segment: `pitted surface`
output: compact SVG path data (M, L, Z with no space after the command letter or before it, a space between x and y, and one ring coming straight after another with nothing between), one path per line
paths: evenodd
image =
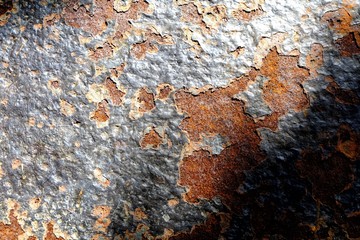
M0 171L1 194L0 199L0 239L190 239L325 239L356 239L360 237L359 220L359 200L355 195L359 189L360 127L359 86L360 66L359 1L291 1L281 2L273 0L239 1L82 0L70 1L47 0L38 1L0 0Z

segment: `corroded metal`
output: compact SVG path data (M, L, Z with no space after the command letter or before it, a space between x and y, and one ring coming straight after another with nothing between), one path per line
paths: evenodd
M268 0L237 1L159 0L41 0L37 1L3 0L0 4L0 178L0 239L52 240L77 239L360 239L360 233L360 160L360 23L358 1L289 1L283 2Z

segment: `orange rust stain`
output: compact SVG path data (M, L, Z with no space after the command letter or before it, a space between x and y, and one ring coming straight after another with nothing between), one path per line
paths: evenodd
M350 89L343 89L336 83L334 79L328 77L329 84L326 89L326 90L334 96L336 101L341 103L344 104L350 104L359 105L360 103L360 98L356 92Z
M311 48L306 58L306 65L310 72L311 76L315 77L318 75L317 71L323 64L323 47L321 44L315 43L316 44L312 44Z
M246 21L250 21L257 17L261 16L264 12L261 8L260 8L249 11L243 10L237 10L232 12L232 16L237 19L240 20Z
M279 117L291 110L300 111L306 108L309 102L301 84L309 78L309 71L298 66L298 56L287 56L279 55L274 47L265 58L262 68L258 71L253 69L248 75L235 80L228 87L205 91L195 96L182 89L175 94L175 103L179 111L187 114L179 127L186 132L190 141L189 145L199 145L203 136L213 136L218 134L227 141L225 149L218 155L211 156L208 151L196 151L182 159L179 169L179 184L188 188L188 192L183 196L186 201L194 203L203 198L209 199L220 196L225 205L232 209L237 208L235 203L239 200L236 192L243 179L243 172L257 165L264 160L265 156L261 151L259 145L261 140L257 133L258 128L265 127L276 130ZM244 113L244 103L233 98L233 96L245 90L248 84L253 83L258 76L264 76L268 78L263 91L263 97L273 112L262 120L255 122L251 117Z
M113 51L113 47L109 44L111 43L106 42L101 46L97 47L96 49L90 50L90 54L89 55L92 59L96 60L105 59L103 58L108 58L112 57Z
M137 99L140 104L139 111L142 112L147 112L152 110L155 108L154 95L153 93L148 91L146 88L141 88L143 89L140 89L138 98Z
M97 104L97 109L91 114L90 119L99 122L104 122L108 121L110 117L110 113L108 105L108 102L105 100L103 100L103 101Z
M1 222L0 223L0 240L7 240L18 239L19 236L25 233L18 222L17 218L15 216L15 211L16 210L12 209L9 214L10 224L5 224Z
M147 133L146 133L140 142L140 146L143 148L155 148L155 149L159 148L159 147L162 142L162 137L156 132L155 128L153 128Z
M196 240L200 239L213 240L221 239L221 234L225 229L228 224L227 223L226 219L222 216L224 214L210 214L206 220L203 224L193 226L190 232L181 232L174 235L169 238L171 240Z
M356 55L360 54L359 38L359 32L350 32L345 36L335 41L335 44L338 49L339 50L341 55L345 57L351 57L352 55Z
M47 225L47 232L44 238L46 240L65 240L64 238L60 237L56 237L56 236L53 231L54 231L54 226L52 222L49 222Z
M179 200L175 198L173 199L168 200L168 206L173 207L174 207L179 204Z
M110 218L109 217L111 209L109 206L105 206L101 205L103 206L97 206L93 209L93 213L92 214L98 218L95 223L94 225L94 229L98 231L103 232L105 233L107 229L111 222Z
M148 218L147 216L141 208L136 208L134 212L131 212L131 213L136 221L140 221Z
M115 82L113 81L109 78L107 78L104 83L104 85L107 89L109 93L110 97L110 99L113 105L118 106L122 104L125 93L118 89Z
M341 34L347 33L350 31L351 27L352 17L348 11L344 8L340 8L340 9L334 11L330 11L325 13L322 18L322 20L327 22L330 29L331 29Z
M304 109L309 105L309 101L305 93L301 84L308 80L309 76L309 71L306 69L298 67L298 56L286 56L278 54L276 48L273 48L263 61L263 65L260 71L262 75L267 77L270 79L264 84L263 96L265 101L274 113L284 114L291 110L300 111Z

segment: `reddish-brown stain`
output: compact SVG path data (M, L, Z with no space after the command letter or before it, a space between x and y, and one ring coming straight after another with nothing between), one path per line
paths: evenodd
M143 148L159 148L159 147L162 142L162 137L156 132L154 128L152 128L149 132L145 134L140 143L140 146Z
M159 94L158 92L157 98L163 100L167 99L172 91L172 89L169 85L166 85L162 86L159 90Z
M94 5L93 12L88 11L85 6L81 5L80 1L66 0L65 3L65 7L62 13L62 15L65 20L66 24L76 28L79 28L94 35L99 34L106 29L107 25L106 26L106 21L114 18L113 1L103 0L94 0Z
M194 203L203 198L210 199L219 196L225 204L232 209L237 207L238 198L237 189L243 180L243 173L262 162L265 157L258 146L261 140L256 130L261 127L267 127L275 130L277 126L279 117L285 114L290 110L300 111L308 107L309 101L301 85L309 76L309 71L298 66L298 57L292 56L284 56L277 53L276 49L272 49L263 61L263 66L260 71L252 70L248 75L235 80L228 87L210 90L195 96L183 90L179 91L174 95L177 109L187 114L180 126L188 135L190 144L196 144L201 141L203 136L219 134L226 142L227 147L218 155L212 155L205 151L196 151L182 160L179 170L179 184L188 188L187 193L183 196L186 201ZM269 80L264 84L263 96L273 113L260 121L256 122L244 112L244 103L233 98L234 95L245 90L248 83L252 82L260 75L264 76Z
M264 99L271 109L274 112L282 115L286 113L290 110L300 111L309 105L309 101L303 89L302 84L309 78L309 72L307 69L298 67L299 56L289 56L279 55L276 50L276 48L273 48L263 61L263 65L260 71L261 74L269 79L264 85L263 94Z
M154 94L153 93L148 91L147 89L143 88L141 89L140 89L138 98L137 99L140 104L139 111L142 112L146 112L150 111L155 108Z
M108 58L112 57L113 51L113 49L111 45L107 42L106 41L103 45L96 48L90 51L90 54L89 54L91 58L97 60L101 59Z
M359 36L359 32L350 32L345 36L335 41L335 44L341 55L341 56L346 57L351 57L352 55L356 55L360 54L360 47L358 42L355 36Z
M114 0L94 0L94 6L92 12L88 11L85 6L81 5L79 0L75 1L69 0L65 0L65 7L62 13L62 15L65 20L66 24L76 28L79 28L94 35L97 35L104 31L107 27L107 20L116 20L116 34L115 38L123 38L123 34L131 28L130 20L135 20L140 16L141 12L145 11L148 7L148 3L142 0L133 2L130 9L125 12L118 13L114 10L113 6Z
M331 137L328 136L323 139L319 139L319 147L315 149L306 149L302 152L301 159L297 161L296 166L299 170L302 176L308 179L312 184L312 192L314 197L323 203L335 207L335 200L334 195L341 192L343 190L353 181L352 163L359 155L360 144L358 135L354 133L350 127L346 125L341 125L338 130L337 134Z
M111 103L116 106L118 106L122 104L125 93L118 89L115 82L113 81L109 78L107 78L104 83L104 84L108 91L110 96Z
M149 31L148 30L145 34L145 40L142 42L134 44L131 49L131 53L135 58L140 59L140 60L145 58L147 52L148 53L155 53L159 50L158 49L157 45L159 44L166 45L173 44L172 38L168 36L162 36L159 34Z
M106 122L110 117L110 112L108 106L108 102L105 100L103 100L103 101L97 104L97 108L93 114L92 113L91 119L96 121L99 122Z
M19 223L18 222L18 221L14 214L15 210L11 209L9 214L10 224L5 224L1 222L0 223L0 240L7 240L18 239L18 236L22 235L24 232Z
M46 240L65 240L64 238L60 237L56 237L56 236L53 231L54 230L54 226L53 223L49 222L47 225L47 230L46 234L44 238Z
M0 16L11 10L13 7L13 1L11 0L4 0L0 2Z
M353 104L357 105L360 104L360 98L357 93L353 90L349 89L344 89L339 86L332 78L327 78L330 79L330 82L327 87L326 90L333 95L336 101L343 104Z
M203 22L202 15L199 13L198 8L194 3L187 3L189 4L182 5L180 6L181 12L181 20L185 22L189 22L193 24L199 25L203 30L207 29L207 27L205 23Z

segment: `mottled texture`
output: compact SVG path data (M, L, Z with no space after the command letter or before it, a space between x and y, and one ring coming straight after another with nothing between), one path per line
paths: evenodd
M281 1L271 0L232 1L146 0L62 0L14 1L0 1L0 214L0 239L49 240L90 239L94 240L129 239L360 239L360 204L358 194L360 190L360 48L359 1L347 0Z

